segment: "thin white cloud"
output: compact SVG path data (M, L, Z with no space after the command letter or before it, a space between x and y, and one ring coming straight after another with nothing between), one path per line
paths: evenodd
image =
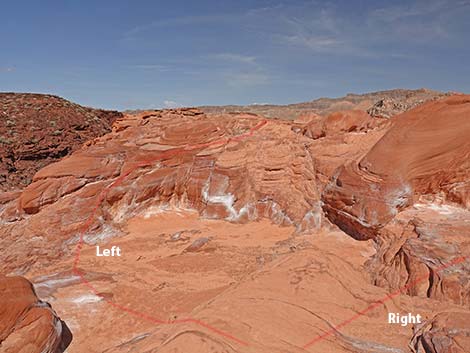
M299 32L298 34L292 35L281 36L280 39L286 43L304 47L308 48L315 51L329 51L339 49L342 43L336 38L332 37L331 38L325 37L319 37L314 35L308 36Z
M452 40L452 32L453 20L459 12L470 14L470 0L413 0L401 5L390 2L379 8L375 8L361 13L350 13L339 7L323 3L311 2L300 5L284 6L282 11L267 9L261 14L270 23L272 41L281 45L286 45L300 49L307 49L317 54L330 55L347 55L357 57L379 58L386 57L390 58L409 57L409 53L402 52L396 53L399 46L423 43L435 43L436 39ZM257 21L263 23L261 16Z
M155 20L149 23L140 24L130 29L124 33L124 39L133 39L152 29L161 28L183 26L206 25L211 24L224 24L233 23L238 25L245 20L253 15L256 16L266 11L270 11L282 8L284 5L280 4L272 7L256 8L251 9L245 12L237 13L224 13L205 15L195 15L166 18Z
M264 16L274 11L283 11L281 10L287 6L282 3L281 3L271 6L259 7L250 9L246 12L246 16L250 17L251 16Z
M257 62L257 57L238 53L224 52L225 53L210 54L205 57L211 59L222 65L218 67L214 65L211 69L212 73L217 75L224 81L226 85L232 88L243 88L268 84L270 81L270 77L263 66Z
M163 103L164 107L167 108L176 108L181 107L181 105L175 101L171 100L164 100Z
M464 6L470 5L470 1L464 0L415 0L402 5L392 5L373 10L369 16L383 22L389 22L402 21L405 19L412 17L421 17L434 14L438 14Z
M252 102L254 103L250 103L249 105L254 106L258 106L269 105L269 103L265 102L261 103L257 102Z
M130 65L129 67L133 69L146 70L154 71L165 72L171 71L171 67L166 65L154 64L137 64L135 65Z
M212 24L225 23L236 18L236 15L220 14L216 14L212 15L185 16L170 18L161 19L153 21L149 23L143 24L138 25L130 29L124 33L123 40L131 40L136 39L143 35L147 32L160 28L173 27L188 26L203 25Z
M452 38L451 28L457 14L465 13L470 14L470 0L414 0L402 5L390 5L370 11L368 14L367 20L369 27L375 29L377 34L383 37L408 42L430 42L435 43L435 39L448 39Z
M15 68L13 67L0 67L0 72L7 73L14 72L15 70Z
M219 53L217 54L213 54L208 57L213 58L217 60L235 63L248 64L255 64L256 62L256 57L254 56L250 56L232 53Z
M232 73L226 75L226 81L227 85L236 88L241 88L245 87L265 85L270 82L270 78L267 74L259 72L240 72L238 73Z
M203 71L208 64L204 63L204 59L218 60L223 65L239 66L241 82L251 75L253 82L261 82L266 70L259 64L269 62L264 53L281 48L288 50L294 55L304 55L306 50L318 55L347 55L353 57L382 58L405 58L410 56L409 47L413 45L423 43L431 43L436 46L436 39L452 40L456 28L452 20L459 12L466 14L470 8L470 0L411 0L400 5L394 2L370 6L368 11L347 11L331 2L310 1L301 3L281 3L274 6L253 9L243 12L225 13L196 16L184 16L157 20L147 24L137 26L126 33L127 38L143 38L153 36L163 28L174 27L207 25L218 28L222 26L237 30L242 35L250 34L253 42L247 41L241 53L228 51L216 52L222 48L227 48L226 44L208 49L209 54L199 53L198 67ZM165 71L156 65L141 65L142 69ZM258 41L260 47L257 56L245 54L251 51ZM218 32L214 30L213 37L208 39L213 42L221 43ZM249 65L253 66L252 73L248 74L243 70ZM210 54L211 49L215 50L215 54ZM198 61L193 57L193 62Z
M261 9L250 13L254 28L259 31L270 37L271 41L277 44L307 49L318 52L325 52L344 51L347 47L344 43L344 25L345 19L340 17L330 5L326 5L310 2L310 3L298 5L285 5L281 8L277 7Z

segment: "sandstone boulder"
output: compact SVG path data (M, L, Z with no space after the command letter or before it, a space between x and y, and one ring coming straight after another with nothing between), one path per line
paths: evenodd
M72 335L64 322L60 320L56 314L47 303L42 302L38 299L30 282L23 278L19 277L0 277L0 352L9 353L63 353L72 340Z

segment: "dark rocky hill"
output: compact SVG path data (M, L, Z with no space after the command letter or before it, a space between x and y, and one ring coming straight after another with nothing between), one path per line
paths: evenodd
M111 131L111 123L122 115L118 112L87 108L53 95L17 93L0 93L0 190L5 191L23 187L31 182L32 177L38 170L78 149L87 141Z

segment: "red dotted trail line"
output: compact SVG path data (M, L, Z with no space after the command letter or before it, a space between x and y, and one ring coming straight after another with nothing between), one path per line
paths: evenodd
M396 297L409 288L419 283L429 279L429 276L425 275L427 276L422 276L402 287L382 298L377 301L376 303L372 304L366 308L350 318L342 322L335 326L330 330L316 337L303 346L304 350L323 340L339 332L340 329L345 327L366 314L371 311L382 305L386 302ZM469 257L458 257L450 262L440 266L436 269L436 273L444 270L455 265L465 262Z
M81 281L93 294L102 298L106 303L115 308L134 316L155 324L164 325L169 325L187 323L191 323L204 328L216 334L248 347L248 343L228 333L195 318L188 318L169 321L164 321L152 316L117 303L104 297L85 277L85 275L79 268L81 252L84 244L84 236L92 225L103 202L110 190L119 185L134 171L140 168L149 166L158 161L166 159L190 151L203 148L221 146L233 141L237 142L254 135L253 134L267 124L267 120L262 120L257 125L250 129L247 133L232 137L221 138L210 142L184 146L161 152L152 158L138 163L128 170L121 173L119 177L101 191L89 216L81 226L79 230L80 237L76 249L73 270L74 274L80 277Z

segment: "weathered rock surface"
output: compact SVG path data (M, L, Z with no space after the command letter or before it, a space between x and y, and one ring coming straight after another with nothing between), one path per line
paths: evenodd
M380 231L377 240L377 253L371 261L369 268L375 284L387 288L392 292L402 288L409 295L436 299L443 302L451 302L470 309L470 264L468 260L470 253L469 223L470 217L470 211L453 205L441 204L434 202L419 203L397 215L393 221Z
M460 95L425 104L393 119L392 126L384 136L361 160L349 163L340 169L323 194L324 208L330 219L348 233L358 239L374 238L380 228L387 224L398 212L411 205L421 195L442 193L447 198L467 207L469 203L470 181L470 121L468 117L470 113L470 96Z
M32 284L25 279L20 277L6 277L0 276L0 352L9 353L63 353L72 340L72 335L65 323L58 318L56 314L47 303L40 301L35 294Z
M14 93L0 93L0 190L5 191L24 187L30 183L34 174L41 168L66 156L79 148L87 141L109 132L113 121L122 116L120 112L101 110L83 107L52 95Z
M401 95L390 95L379 100L371 107L367 111L371 116L375 117L390 118L394 116L405 112L426 102L442 98L451 94L449 93L445 94L425 89L420 90L405 92Z

